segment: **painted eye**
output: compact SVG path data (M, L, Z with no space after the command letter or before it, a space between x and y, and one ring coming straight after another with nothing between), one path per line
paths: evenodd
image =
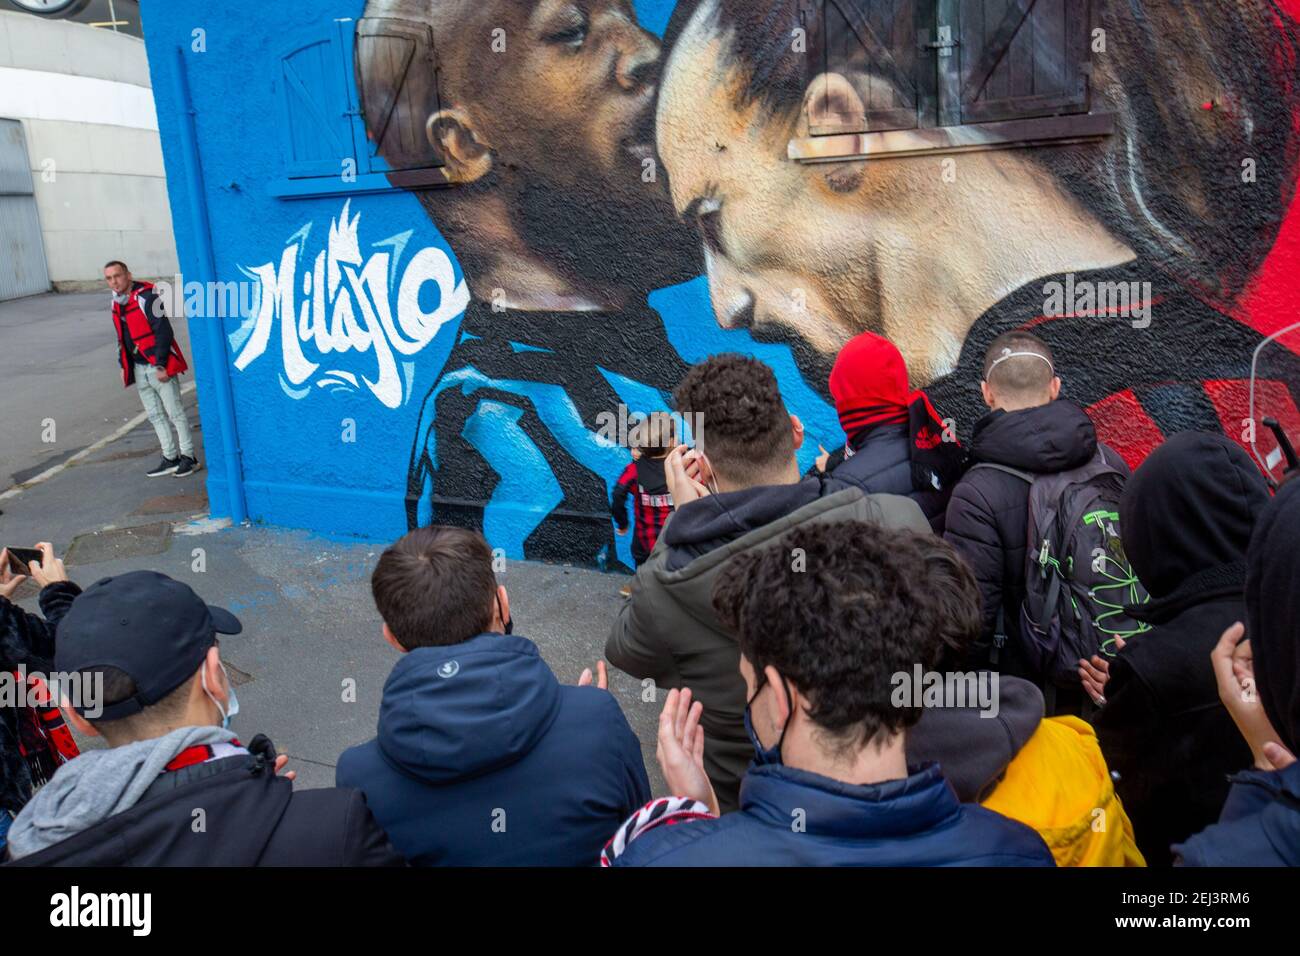
M569 46L575 48L580 48L585 42L589 33L589 23L584 15L579 18L554 31L547 36L547 42Z
M701 203L698 209L696 218L698 227L706 246L713 251L720 253L724 252L723 235L723 225L721 217L722 205L718 200L710 199Z

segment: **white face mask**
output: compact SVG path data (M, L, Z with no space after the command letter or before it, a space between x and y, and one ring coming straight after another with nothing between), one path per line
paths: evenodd
M239 702L233 686L230 681L228 673L225 668L224 664L220 664L227 687L228 699L228 711L213 695L206 684L206 666L201 672L201 679L205 693L218 709L222 716L222 721L221 725L223 729L229 729L232 718L239 713Z

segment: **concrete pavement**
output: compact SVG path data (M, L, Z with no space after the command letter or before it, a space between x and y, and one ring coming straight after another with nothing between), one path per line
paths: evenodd
M63 471L0 502L0 543L26 546L47 539L67 558L71 576L84 587L105 576L143 568L158 570L190 583L206 601L232 609L246 625L243 634L222 639L222 656L229 662L242 706L233 727L245 737L265 732L290 759L302 787L330 786L339 752L373 735L384 680L398 656L383 641L369 592L369 575L386 542L339 541L261 527L221 528L208 520L203 478L143 477L159 453L153 430L146 422ZM617 590L628 578L582 569L512 561L500 578L509 591L517 633L532 639L561 680L575 683L584 667L594 667L622 601ZM654 755L654 736L663 695L644 701L641 683L611 670L611 688L640 739L654 790L663 791ZM74 381L103 375L103 354L88 347L58 370L23 372L28 389L43 383L48 394L85 387L83 395L104 397L100 384ZM89 339L98 309L77 310L37 301L37 315ZM62 452L95 441L94 422L85 418ZM54 349L54 328L15 340ZM186 400L202 459L202 434L192 392ZM29 444L20 471L49 463ZM35 611L35 589L29 583L18 595L21 604ZM27 366L0 346L7 368L22 369ZM18 324L11 311L0 319L9 335ZM355 702L344 698L345 681L355 681ZM120 413L135 414L138 398L116 387L135 404ZM39 414L38 401L25 414Z
M4 383L0 419L0 493L67 459L124 424L144 411L136 391L122 386L116 354L116 340L109 310L109 294L105 292L86 294L51 294L0 302L0 383ZM186 357L192 357L186 321L172 322Z

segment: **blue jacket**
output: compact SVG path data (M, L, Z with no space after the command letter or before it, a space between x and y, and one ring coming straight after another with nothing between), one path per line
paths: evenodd
M1218 822L1173 848L1177 865L1225 867L1300 867L1300 761L1281 771L1271 772L1251 770L1236 775Z
M741 783L740 811L716 818L653 828L631 842L614 865L627 866L1055 866L1052 855L1038 834L1024 825L977 806L961 804L933 762L913 771L908 778L876 785L852 785L784 766L751 767Z
M397 850L413 865L505 866L532 865L563 866L597 865L603 846L624 819L651 798L640 745L612 694L592 687L562 686L530 640L517 636L485 634L453 646L416 649L404 655L385 682L376 738L342 753L337 770L338 784L363 790L373 814Z

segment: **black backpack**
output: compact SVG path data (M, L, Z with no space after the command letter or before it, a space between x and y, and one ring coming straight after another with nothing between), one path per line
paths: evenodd
M1124 606L1145 603L1150 599L1135 576L1122 546L1118 506L1128 475L1109 461L1101 445L1091 461L1077 468L1053 474L1033 474L995 463L979 463L973 468L991 468L1016 476L1030 485L1028 500L1028 541L1025 572L1026 596L1021 608L1022 650L1034 672L1045 685L1078 687L1078 661L1100 653L1113 658L1117 636L1126 639L1150 629L1125 614Z

